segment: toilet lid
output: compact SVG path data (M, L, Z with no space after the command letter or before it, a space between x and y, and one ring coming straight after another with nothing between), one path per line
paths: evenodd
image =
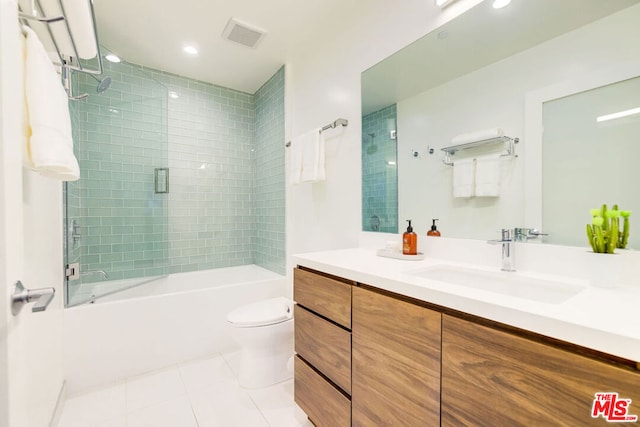
M246 327L265 326L283 322L292 318L293 314L291 303L288 299L280 297L257 302L243 306L231 312L227 316L227 321L237 327Z

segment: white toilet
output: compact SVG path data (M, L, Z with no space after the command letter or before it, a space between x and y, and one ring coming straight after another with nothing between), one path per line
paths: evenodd
M232 337L241 347L241 364L239 374L239 384L245 388L261 388L292 378L292 371L288 365L288 361L293 357L294 347L293 302L285 297L278 297L249 304L238 308L227 314L227 322L230 327Z

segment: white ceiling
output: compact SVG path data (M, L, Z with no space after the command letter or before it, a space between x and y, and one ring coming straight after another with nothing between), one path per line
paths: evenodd
M271 0L267 1L247 0L183 0L179 1L135 0L94 0L94 4L100 44L127 61L157 69L254 94L295 52L313 46L317 41L341 31L367 7L367 0ZM266 35L254 50L222 38L222 33L231 17L266 31ZM197 57L189 57L181 50L184 44L194 44L200 51Z

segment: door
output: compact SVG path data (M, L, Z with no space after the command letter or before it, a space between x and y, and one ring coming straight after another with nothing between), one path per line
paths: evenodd
M61 345L62 341L62 288L62 244L61 235L62 211L61 184L30 172L22 172L22 113L23 109L22 76L22 51L16 4L14 0L0 0L0 299L0 411L0 425L11 427L40 427L49 425L63 382ZM26 305L18 316L12 316L9 300L13 285L18 279L28 288L55 287L56 295L46 312L31 313L32 304Z

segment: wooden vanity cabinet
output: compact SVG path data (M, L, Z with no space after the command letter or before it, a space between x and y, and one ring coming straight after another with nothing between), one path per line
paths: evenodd
M443 315L442 332L442 426L590 426L603 426L608 424L606 419L590 417L596 392L617 392L620 398L633 399L628 413L640 416L640 373L635 371L596 360L520 336L447 315ZM624 425L640 425L638 421Z
M295 328L295 400L317 427L377 426L427 427L494 426L603 426L609 423L601 416L593 419L592 412L596 393L617 393L620 399L632 399L627 414L640 416L640 373L632 364L576 346L523 331L460 312L436 307L376 288L301 268L294 270ZM640 425L640 420L623 424ZM628 363L624 367L613 362Z
M296 305L294 309L295 327L295 347L294 398L316 427L347 427L351 425L351 390L352 386L351 353L351 301L352 282L304 269L298 268L294 270L294 298Z
M440 422L440 350L441 313L361 287L353 287L352 314L352 426L438 426Z

